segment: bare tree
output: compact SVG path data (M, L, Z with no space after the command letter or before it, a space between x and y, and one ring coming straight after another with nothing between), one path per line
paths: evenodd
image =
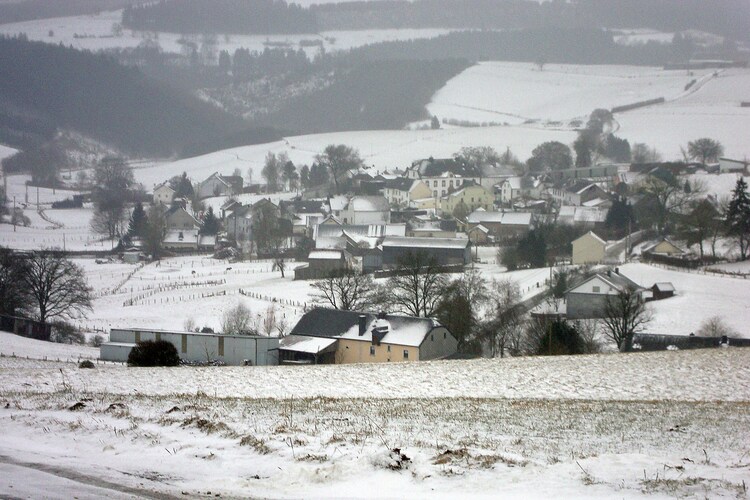
M490 298L494 313L490 320L486 322L482 329L482 336L488 343L492 357L499 356L504 357L506 351L509 347L514 351L518 351L522 329L523 312L520 306L521 294L518 283L512 279L494 280L491 287Z
M349 270L331 272L328 277L317 281L311 285L316 291L313 295L313 299L316 303L326 306L330 305L335 309L360 311L368 309L371 304L372 294L374 288L372 276Z
M111 240L121 234L125 223L127 213L126 204L130 196L130 191L135 183L132 168L120 157L105 157L96 167L94 173L94 187L92 193L92 198L94 202L95 212L92 221L92 229L98 233L107 235Z
M642 330L652 319L651 311L646 306L639 292L632 288L626 288L616 294L606 296L604 308L604 314L602 320L604 335L613 341L619 350L625 352L632 349L634 335Z
M222 331L224 334L235 335L246 335L255 333L252 326L253 320L251 310L241 302L239 301L235 307L225 310L222 319Z
M336 193L340 193L340 186L345 175L350 171L360 168L364 164L357 150L343 144L337 145L332 144L325 147L323 154L316 155L315 160L318 165L322 166L329 170L334 181Z
M25 259L25 267L23 279L23 284L30 294L38 313L38 317L41 322L46 322L49 318L56 317L62 318L85 314L92 309L91 304L91 289L88 285L83 269L66 258L62 252L44 250L31 252Z
M710 138L701 138L688 142L688 154L691 159L701 160L699 161L704 165L709 161L717 161L724 151L722 144L718 141Z
M266 336L270 336L277 328L276 308L276 304L272 302L268 307L262 317L261 326L263 332Z
M396 310L408 315L424 317L433 317L448 282L446 275L442 273L435 258L429 256L425 251L407 252L409 253L397 260L397 275L388 278L386 285L388 304Z
M718 316L714 316L709 318L708 318L702 322L698 331L698 335L706 337L713 337L732 336L738 333L728 325L726 323L722 317Z
M166 222L164 214L160 207L158 205L150 207L148 214L143 237L143 250L154 259L159 260L163 253L163 246L166 230Z

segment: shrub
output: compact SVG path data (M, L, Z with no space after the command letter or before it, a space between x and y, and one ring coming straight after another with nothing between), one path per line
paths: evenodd
M79 368L84 369L94 369L95 367L94 363L92 361L88 360L84 360L79 363Z
M90 341L90 345L93 347L99 347L103 344L104 340L103 336L96 334Z
M55 321L51 323L51 328L50 341L59 343L70 344L85 344L86 340L85 335L72 325L63 321Z
M179 355L174 345L169 342L168 341L148 341L138 342L129 354L127 362L129 366L143 367L162 366L178 366L180 361Z

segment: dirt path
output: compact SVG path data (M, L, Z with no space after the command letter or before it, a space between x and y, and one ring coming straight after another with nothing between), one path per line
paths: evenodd
M91 487L101 490L98 494L109 492L108 497L123 498L137 498L162 500L184 498L150 490L131 487L108 481L60 466L21 461L5 455L0 455L0 464L13 468L26 469L56 476L80 485L82 493L87 493L96 498L97 493ZM78 491L73 485L74 491L59 491L60 498L75 496ZM22 491L16 493L26 496ZM70 486L69 482L66 486ZM0 496L4 496L4 492Z

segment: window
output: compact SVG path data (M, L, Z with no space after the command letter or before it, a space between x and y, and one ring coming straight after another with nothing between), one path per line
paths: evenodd
M141 336L140 332L135 332L135 342L137 343L141 341Z
M600 287L598 286L593 286L593 292L595 293L599 293L600 291Z
M370 346L370 356L375 356L375 346Z
M409 351L405 349L403 352L403 357L404 359L408 359L409 357Z
M389 344L387 347L387 352L391 353L389 352L391 352L391 347Z
M446 185L446 180L442 180L442 187L445 187Z
M218 340L218 355L220 356L224 356L224 340L226 340L222 337L219 337Z

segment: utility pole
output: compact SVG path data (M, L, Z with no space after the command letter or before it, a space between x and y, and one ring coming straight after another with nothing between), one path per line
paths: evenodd
M14 194L13 201L13 215L12 213L13 229L15 233L16 231L16 219L17 221L16 214L16 197Z

